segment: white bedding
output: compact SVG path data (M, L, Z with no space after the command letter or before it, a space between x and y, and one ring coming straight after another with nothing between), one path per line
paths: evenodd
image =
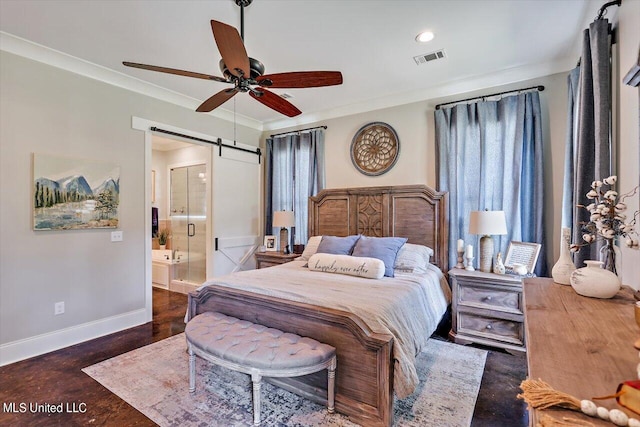
M451 297L449 287L440 270L430 264L427 273L421 274L396 272L394 278L385 277L378 280L314 271L304 267L305 261L295 261L264 269L245 271L222 276L207 282L203 286L215 285L244 290L288 300L312 304L352 312L358 316L376 333L391 334L394 338L393 355L395 363L394 372L394 391L399 398L406 397L414 391L419 382L415 366L415 358L436 328L446 309Z

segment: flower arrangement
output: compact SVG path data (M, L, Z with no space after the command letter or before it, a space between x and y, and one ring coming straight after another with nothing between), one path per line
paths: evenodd
M582 244L572 244L570 248L572 252L577 252L581 246L585 246L603 239L612 252L614 239L623 237L625 245L631 248L638 248L639 244L635 227L640 211L635 211L632 218L628 222L626 213L627 207L625 200L637 194L639 188L635 187L632 191L621 195L613 189L617 180L617 176L613 175L602 180L592 181L591 189L585 196L592 202L586 206L580 204L576 206L585 209L590 213L589 221L580 223L582 227Z

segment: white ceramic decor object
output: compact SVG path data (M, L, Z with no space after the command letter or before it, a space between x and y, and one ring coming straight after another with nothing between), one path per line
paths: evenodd
M585 261L586 267L575 270L570 277L570 284L577 293L584 296L598 298L611 298L616 295L619 290L621 285L617 276L611 272L602 268L602 262L598 261Z
M498 252L495 263L494 262L493 272L496 274L505 274L506 269L502 259L502 255L501 252Z
M570 248L569 250L571 235L571 229L564 227L562 231L560 249L560 257L552 269L552 276L555 283L566 285L570 285L570 276L576 269L570 254Z

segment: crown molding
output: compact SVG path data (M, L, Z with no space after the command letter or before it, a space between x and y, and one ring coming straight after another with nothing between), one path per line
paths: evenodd
M33 60L89 78L183 107L193 111L200 105L201 101L147 82L114 70L90 62L2 31L0 31L0 50ZM264 128L262 122L245 116L236 114L235 123L260 131ZM231 111L219 108L207 114L232 123L234 122L234 115Z
M529 64L479 76L472 76L446 84L384 97L377 98L332 109L302 114L296 117L262 122L236 113L235 123L264 132L311 124L327 120L394 107L407 104L463 94L469 92L515 83L570 70L574 67L575 58L566 57L556 61L533 65ZM0 31L0 50L24 57L118 87L148 96L186 108L194 111L201 101L130 76L10 34ZM232 123L234 122L234 113L221 107L207 114Z

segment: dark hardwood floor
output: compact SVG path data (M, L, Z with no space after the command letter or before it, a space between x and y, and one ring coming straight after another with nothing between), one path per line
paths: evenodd
M144 325L109 335L0 368L0 426L155 426L153 422L81 371L83 368L184 331L184 317L187 301L186 295L153 288L153 321ZM472 423L472 427L527 426L528 421L525 404L516 399L520 382L526 377L526 358L522 355L515 356L490 349ZM30 413L29 403L51 405L46 412ZM63 413L53 413L52 407L62 404ZM21 404L27 405L25 412L21 413ZM14 412L10 409L15 403Z

